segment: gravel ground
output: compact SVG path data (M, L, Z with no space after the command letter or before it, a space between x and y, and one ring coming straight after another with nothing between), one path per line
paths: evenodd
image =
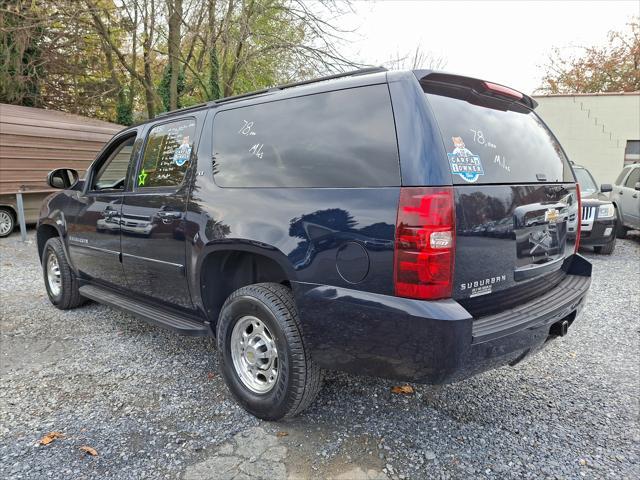
M48 304L31 232L27 245L20 242L17 234L0 241L1 369L0 414L0 457L2 478L238 478L500 478L640 478L639 382L640 264L640 235L619 242L613 257L585 253L594 264L593 286L584 312L565 338L559 339L535 357L515 367L505 367L456 384L437 387L415 385L415 394L404 396L390 393L393 382L329 372L318 400L299 417L283 423L260 422L235 405L218 373L212 339L181 337L94 303L65 313ZM46 446L38 445L38 439L53 431L65 435ZM81 451L83 445L97 450L97 457Z

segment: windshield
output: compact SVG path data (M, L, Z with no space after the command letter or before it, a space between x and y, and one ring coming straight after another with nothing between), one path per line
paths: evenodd
M427 92L426 97L435 114L447 152L447 157L454 184L476 183L489 184L499 183L503 184L553 182L569 182L573 180L567 160L559 144L549 130L533 111L524 108L517 110L501 110L471 103L465 100Z
M590 173L586 169L582 168L575 168L574 166L574 171L577 181L580 185L581 194L591 194L597 192L598 188Z

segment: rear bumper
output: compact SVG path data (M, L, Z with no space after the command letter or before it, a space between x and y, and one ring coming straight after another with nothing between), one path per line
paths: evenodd
M591 264L578 254L566 259L563 268L569 273L558 286L538 298L498 314L475 319L459 304L453 300L427 302L322 285L297 283L294 287L305 339L316 361L324 368L342 370L360 374L425 383L444 383L459 380L492 368L516 362L541 348L551 338L550 329L553 324L565 320L572 323L582 308L590 285Z

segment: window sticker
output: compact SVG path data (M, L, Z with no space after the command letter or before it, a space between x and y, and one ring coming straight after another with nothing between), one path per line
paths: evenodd
M181 145L174 151L173 162L178 166L182 166L189 160L191 153L192 148L189 142L189 135L183 136Z
M447 153L450 166L450 173L458 175L467 182L471 183L476 182L481 175L484 175L484 170L479 155L474 155L465 145L462 137L452 137L452 141L454 146L453 152Z
M142 170L138 177L138 186L145 186L145 183L148 175L143 168Z
M141 169L144 174L138 174L137 187L164 187L181 185L193 152L192 140L195 134L195 120L186 119L154 126L149 133L145 147Z

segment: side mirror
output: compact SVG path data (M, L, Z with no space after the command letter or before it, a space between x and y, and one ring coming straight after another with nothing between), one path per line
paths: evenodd
M78 173L75 169L65 168L60 168L52 171L48 174L47 178L47 182L50 187L57 189L69 189L73 187L78 183L79 179Z
M635 186L634 187L635 190L640 191L640 182L636 182Z
M603 183L602 185L601 183L600 191L603 193L611 192L613 190L611 184Z

